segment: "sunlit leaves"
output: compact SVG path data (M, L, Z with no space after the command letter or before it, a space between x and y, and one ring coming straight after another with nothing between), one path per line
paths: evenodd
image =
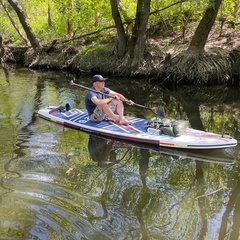
M68 24L71 23L71 35L79 35L114 24L111 13L110 2L106 0L97 1L95 0L44 0L41 1L37 0L31 1L31 5L27 0L22 0L18 2L22 5L31 26L39 38L45 41L49 41L56 37L66 37L69 33ZM151 12L158 11L157 13L150 15L149 22L155 23L162 19L163 23L172 25L176 29L181 29L184 12L190 12L189 28L194 21L199 21L208 4L207 0L202 1L196 0L185 1L181 3L175 4L179 1L171 0L166 1L160 0L153 0L151 4ZM222 5L219 14L226 17L230 21L239 22L239 4L233 0L225 0ZM121 13L125 22L126 18L135 19L137 1L131 1L123 0L119 2L120 13ZM1 16L0 33L5 37L10 37L19 38L17 35L4 11L0 11ZM3 2L17 23L18 22L17 18L5 0ZM49 17L51 17L52 23L52 27L50 27L48 21ZM21 28L20 23L18 28Z

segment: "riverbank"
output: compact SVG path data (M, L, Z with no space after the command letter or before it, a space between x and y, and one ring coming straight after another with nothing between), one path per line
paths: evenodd
M101 33L96 36L65 41L55 41L54 44L45 47L38 54L34 53L32 49L13 48L12 52L13 58L16 62L24 64L27 68L53 70L61 70L73 73L77 75L91 75L95 73L100 73L107 76L135 78L144 78L156 80L160 84L174 84L207 85L230 84L239 85L240 80L240 30L235 30L231 28L226 28L220 37L219 31L216 26L210 34L205 49L206 51L200 55L192 53L186 51L188 45L194 32L188 32L183 39L180 32L173 32L168 35L161 38L152 37L147 39L144 60L139 68L131 69L131 58L127 55L122 59L118 59L115 53L116 41L115 37Z

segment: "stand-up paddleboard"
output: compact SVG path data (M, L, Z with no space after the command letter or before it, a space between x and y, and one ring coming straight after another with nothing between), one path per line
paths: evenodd
M154 146L187 149L216 149L233 147L237 145L237 140L227 135L223 135L201 131L190 128L186 128L184 132L179 137L175 137L164 134L152 134L148 132L148 120L143 118L129 117L127 118L133 123L130 125L121 125L112 121L104 120L98 123L95 123L90 120L86 110L74 108L69 110L64 109L64 107L49 106L39 110L38 112L39 116L45 119L67 127L83 131L89 133L118 140L132 141L132 142L148 144Z

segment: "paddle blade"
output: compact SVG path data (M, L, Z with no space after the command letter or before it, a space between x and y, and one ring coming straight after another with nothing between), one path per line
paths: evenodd
M151 109L153 110L152 111L157 115L158 113L158 109L159 108L155 107Z
M166 116L165 108L163 106L158 108L157 109L157 113L156 113L159 117L163 118L167 117Z

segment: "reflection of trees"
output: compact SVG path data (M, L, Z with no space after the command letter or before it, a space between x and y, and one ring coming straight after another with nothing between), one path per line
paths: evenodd
M1 65L4 71L5 76L6 80L6 82L10 83L9 82L9 69L8 65L4 64Z
M148 240L146 239L151 239L149 235L149 234L145 221L146 216L145 212L147 212L147 210L146 208L151 198L151 192L147 185L146 180L146 172L148 168L149 161L150 155L149 150L143 149L140 150L140 151L139 168L139 172L141 179L143 185L141 193L140 192L139 196L135 209L135 213L138 220L140 224L141 228L141 239Z
M240 226L240 220L239 222L240 216L240 179L238 179L237 183L230 196L229 199L226 209L223 215L219 234L219 239L222 240L226 239L226 236L228 236L228 239L239 239L240 235L239 236Z
M211 221L211 215L214 215L224 207L221 202L215 203L220 196L214 196L214 189L211 193L212 181L219 185L219 179L214 176L217 172L221 172L221 167L216 166L215 173L210 169L211 165L207 163L188 159L174 158L170 155L156 153L146 149L138 148L140 149L132 148L129 152L125 147L126 158L131 160L114 166L106 165L104 172L100 172L101 176L97 175L91 190L88 194L95 193L99 187L103 190L98 198L101 205L101 213L96 216L92 215L89 219L91 221L96 220L103 221L106 226L112 222L117 222L128 230L128 234L133 238L144 239L150 239L150 236L167 237L181 236L189 239L194 236L198 239L204 239L210 230L209 225ZM124 147L124 145L117 145L115 141L111 141L115 143L110 145L115 147L114 152L118 154L117 146ZM213 205L210 204L209 198L215 199ZM131 228L127 228L131 221ZM117 160L114 156L111 161ZM141 187L139 184L139 178L141 181ZM159 184L158 190L155 184ZM109 140L105 140L109 145ZM156 182L158 178L161 182ZM108 154L107 160L110 159ZM134 165L131 164L134 160ZM130 219L127 218L130 214Z
M200 105L205 102L207 101L209 104L210 96L203 91L200 91L200 89L195 89L187 88L185 89L179 89L181 90L171 92L171 93L183 107L183 109L186 113L191 126L192 127L200 130L204 130L204 128L203 124L201 120L200 109Z
M113 165L120 162L124 160L126 161L135 159L138 159L139 171L139 175L141 179L142 184L141 191L139 186L133 191L139 190L134 194L137 194L136 202L132 198L132 203L134 213L140 225L140 232L138 229L136 232L136 226L132 226L132 230L130 230L129 234L135 237L141 235L141 239L150 239L147 227L145 221L147 209L146 208L150 201L151 197L150 190L147 185L147 172L149 161L150 155L149 150L145 149L138 149L139 151L133 148L126 144L122 144L121 142L111 141L100 137L90 136L88 146L92 160L100 162L99 166L105 166L104 172L106 172L105 177L106 178L103 189L100 199L101 204L103 213L101 216L93 216L89 217L89 221L98 220L102 220L108 218L109 214L108 210L109 206L112 199L111 195L116 192L114 185L115 181L114 178ZM126 185L124 191L127 195L125 196L132 197L128 194L130 189L128 189ZM102 170L96 178L100 177L103 172ZM94 185L98 184L95 178ZM117 156L120 152L121 158ZM94 190L95 189L91 187L90 190ZM124 155L122 151L125 151ZM112 154L113 151L116 154Z
M198 203L201 219L201 226L199 231L198 238L200 240L205 238L207 232L208 226L208 222L206 209L207 203L207 198L202 195L206 194L205 193L206 188L205 184L204 177L203 165L204 163L200 161L197 161L196 164L196 179L198 188L197 195L199 196L203 196L198 198Z
M125 146L119 142L112 141L104 138L92 135L89 135L88 148L89 154L91 158L95 162L97 162L99 167L105 167L94 179L90 185L90 187L85 194L89 193L92 190L93 186L96 182L97 178L106 171L106 179L101 197L100 199L103 212L102 216L93 216L89 217L90 221L108 218L107 202L110 198L110 196L113 190L113 184L112 186L113 178L113 173L112 166L123 161L128 154L130 148ZM126 152L118 159L117 152L118 148L126 148Z
M88 216L88 219L91 223L94 220L106 219L107 218L109 214L108 215L107 203L110 198L110 196L113 190L112 187L113 176L113 172L112 168L108 168L107 171L105 185L102 193L100 199L101 206L102 208L103 214L100 215L102 216L94 216L92 215Z
M8 121L8 125L5 130L8 131L8 135L13 135L14 142L10 144L14 146L13 152L14 156L9 162L5 164L5 170L9 171L11 164L13 164L13 160L19 158L23 157L25 154L24 149L26 148L25 144L29 139L33 133L29 125L34 124L35 120L36 120L35 115L35 111L36 107L39 103L41 96L42 89L44 84L43 81L38 81L37 85L37 89L35 93L35 98L30 99L29 98L27 102L25 97L30 93L26 92L23 96L21 91L17 87L17 89L14 88L16 83L18 83L17 78L12 80L11 77L11 72L16 71L16 69L11 69L12 65L3 65L3 68L6 80L8 84L9 89L13 89L12 90L9 95L5 95L1 96L2 100L4 103L2 110L7 117ZM17 103L18 104L12 104L14 98ZM8 146L5 146L6 150L10 150ZM17 101L16 101L15 90L17 93ZM5 93L6 90L2 90L2 93ZM30 106L34 105L34 107ZM18 175L16 171L15 173ZM17 139L17 141L14 140Z
M11 104L11 97L10 95L6 102L5 103L8 107L8 111L5 111L5 114L9 114L8 119L9 117L9 123L11 123L14 127L14 130L16 130L15 128L19 128L16 132L17 136L16 137L17 141L15 143L15 147L13 150L14 156L11 160L6 163L4 167L6 172L10 172L14 174L16 174L16 176L20 177L20 174L16 171L11 171L10 169L13 164L14 166L14 160L21 158L25 156L25 152L24 149L26 148L26 144L29 140L33 134L33 133L29 125L34 124L34 123L36 119L34 110L35 110L38 105L41 98L41 94L44 87L44 82L40 80L41 81L37 81L37 89L35 93L35 97L33 97L32 101L27 101L29 102L24 101L27 99L22 99L21 96L18 96L18 102L22 103L21 104L20 107L15 110L15 106ZM11 69L10 66L12 65L6 65L3 67L6 79L6 80L10 85L15 83L11 83L10 74ZM15 115L18 120L18 126L16 127L15 118L13 122L11 119L12 114L13 116ZM26 105L26 107L27 111L24 111L23 106ZM32 108L31 106L33 103L34 107ZM24 120L25 117L28 120ZM28 115L30 116L25 116Z
M231 135L235 134L234 130L238 128L238 123L236 117L236 113L240 106L236 104L239 103L239 94L237 90L220 87L216 88L212 87L207 88L205 87L190 87L180 88L176 90L166 90L176 103L169 103L171 107L177 110L180 109L173 106L179 104L183 107L183 111L187 114L188 119L192 127L202 130L205 129L209 125L210 128L206 130L216 132L227 133Z
M8 85L2 89L2 93L0 97L2 101L2 112L6 117L8 124L4 125L4 118L2 119L1 124L4 128L4 133L6 130L6 142L10 142L10 144L5 144L3 152L7 153L10 152L12 156L10 160L4 161L5 176L1 178L1 188L5 190L1 192L0 200L1 198L2 204L1 211L3 215L1 219L7 226L1 225L1 236L5 237L9 236L14 238L23 236L28 230L27 226L29 222L34 223L33 219L29 216L26 217L26 207L25 210L21 200L21 194L18 195L16 189L20 192L23 191L23 186L21 176L21 169L28 170L28 162L19 160L23 160L26 155L26 151L29 140L32 136L34 134L30 125L34 122L35 110L34 95L31 99L29 96L32 92L27 90L23 93L18 86L19 82L21 79L14 76L12 79L11 75L13 72L10 65L4 65L4 69L5 79ZM8 219L6 220L6 212L9 211ZM18 213L13 219L14 212ZM30 81L20 84L29 84ZM5 142L2 138L0 143ZM20 217L25 216L24 219ZM25 232L21 230L24 228ZM18 199L15 199L17 195Z

